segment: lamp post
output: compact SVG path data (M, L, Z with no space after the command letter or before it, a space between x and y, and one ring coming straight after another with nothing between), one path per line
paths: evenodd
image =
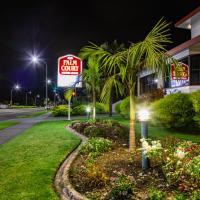
M58 94L57 95L56 90L54 90L54 106L56 106L56 98Z
M43 60L38 57L39 56L33 55L31 59L32 62L36 64L40 62L42 62L45 66L46 70L45 79L45 86L46 84L45 93L45 97L46 95L45 99L46 97L45 102L46 111L48 108L48 84L47 73L48 75L47 68L47 63Z
M37 101L36 103L38 97L39 99L40 97L40 95L38 93L35 98L35 107L36 105Z
M15 86L11 88L11 93L10 106L12 106L13 102L13 93L12 95L14 89L15 90L19 90L20 88L21 87L17 84L15 85L13 85Z
M28 99L27 94L30 94L30 96L32 92L30 91L28 92L26 92L26 105L27 107L27 103Z
M87 106L89 107L86 107L87 116L88 120L90 116L91 107Z
M147 139L148 137L148 122L150 115L149 111L146 109L142 109L138 111L138 117L141 123L141 138ZM148 159L144 153L144 147L142 143L142 168L144 171L149 169L150 168L150 164L149 157Z

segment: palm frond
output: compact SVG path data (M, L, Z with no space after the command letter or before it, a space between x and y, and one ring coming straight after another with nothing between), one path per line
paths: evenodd
M70 90L67 90L64 94L65 99L69 101L69 99L70 101L73 95L73 89L68 89Z
M103 88L101 94L100 98L103 103L109 103L111 96L111 92L113 88L114 87L116 91L117 97L120 93L121 96L123 94L124 90L123 91L124 88L121 82L117 79L119 75L120 74L116 74L114 75L109 77L105 83Z

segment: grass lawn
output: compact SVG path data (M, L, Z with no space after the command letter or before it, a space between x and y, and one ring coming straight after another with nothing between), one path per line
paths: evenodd
M189 129L187 133L187 131L182 132L177 130L173 130L167 129L163 127L149 126L149 130L148 128L149 133L149 137L153 139L160 139L166 136L172 136L176 137L180 139L188 140L192 141L196 143L200 143L200 134L198 135L190 134L190 133ZM123 124L129 126L129 120L121 117L119 116L114 117L112 118ZM140 136L141 133L140 128L140 123L136 123L136 135Z
M39 112L35 112L30 114L25 115L17 116L17 118L29 118L38 117L39 116L47 113L47 111L37 111Z
M0 146L0 199L3 200L46 200L50 200L59 199L56 194L53 187L54 177L56 172L58 168L61 163L65 158L79 143L80 139L74 136L68 132L64 129L66 122L62 121L52 121L50 122L43 122L35 125L20 135L6 143Z
M11 126L13 126L20 123L21 122L13 121L1 121L0 124L0 130L2 130Z

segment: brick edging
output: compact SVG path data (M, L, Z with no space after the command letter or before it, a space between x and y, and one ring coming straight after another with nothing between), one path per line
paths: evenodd
M62 164L56 174L54 183L55 187L56 190L62 200L88 200L88 198L82 195L75 190L71 184L69 180L69 170L72 163L78 154L81 147L86 141L87 143L88 138L80 134L73 129L68 126L65 127L65 128L73 134L77 136L82 140L80 144L66 159Z

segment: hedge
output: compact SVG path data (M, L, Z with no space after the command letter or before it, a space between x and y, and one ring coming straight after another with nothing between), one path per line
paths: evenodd
M153 122L160 123L165 126L169 128L176 128L185 127L192 123L195 113L193 108L193 104L192 102L189 94L179 93L175 93L177 94L172 94L165 97L164 98L157 101L152 104L152 118Z

